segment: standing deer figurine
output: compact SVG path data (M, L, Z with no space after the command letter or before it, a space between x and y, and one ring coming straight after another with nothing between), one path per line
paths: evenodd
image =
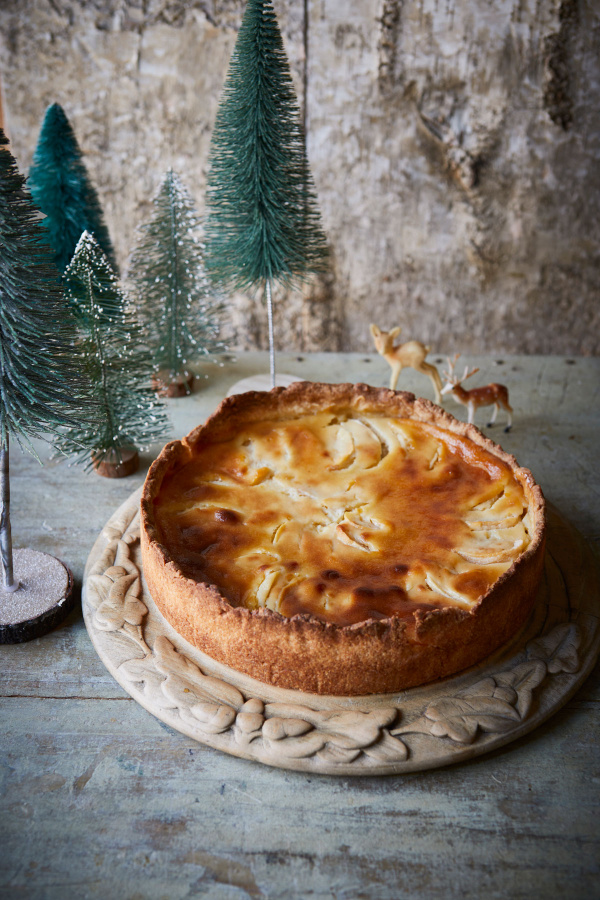
M494 410L488 427L493 426L500 406L507 411L508 421L504 431L509 432L512 426L512 408L509 403L508 390L504 385L493 383L466 391L462 386L462 382L479 371L479 368L474 368L470 371L467 365L461 378L457 377L454 372L454 367L458 358L458 353L452 361L448 358L448 373L444 372L446 383L442 390L442 395L451 392L456 401L461 404L467 406L468 412L468 423L472 425L475 410L479 408L494 405Z
M442 404L441 391L442 385L439 373L435 366L426 362L425 359L430 348L418 341L413 340L395 346L392 344L401 331L401 327L396 327L387 332L381 330L375 325L371 323L370 328L375 344L378 353L387 361L391 368L390 389L395 390L399 375L403 368L410 367L430 378L435 392L435 403Z

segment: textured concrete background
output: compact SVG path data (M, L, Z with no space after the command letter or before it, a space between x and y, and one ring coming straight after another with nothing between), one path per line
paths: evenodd
M588 0L275 0L307 130L308 149L333 258L332 276L290 297L277 296L276 335L281 349L370 349L369 320L386 327L401 323L404 336L420 338L438 352L600 353L600 296L598 224L600 217L600 4ZM74 127L102 201L121 266L133 245L135 226L148 215L150 199L168 165L180 172L202 210L211 130L243 6L238 0L1 0L0 5L0 75L12 147L24 172L29 168L44 110L53 100L62 104ZM232 297L233 344L242 349L266 345L266 317L259 297Z

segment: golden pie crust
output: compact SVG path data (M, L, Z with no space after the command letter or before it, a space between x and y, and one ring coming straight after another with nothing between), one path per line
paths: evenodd
M212 658L271 685L317 693L352 695L398 691L450 675L484 659L516 633L530 615L542 573L544 545L544 499L531 474L474 427L461 422L425 399L365 385L297 383L269 392L252 392L227 398L209 420L182 440L168 444L148 472L141 503L143 573L159 610L181 635Z

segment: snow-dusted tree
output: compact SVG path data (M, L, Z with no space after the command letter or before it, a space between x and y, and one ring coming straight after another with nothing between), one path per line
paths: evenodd
M213 356L226 348L218 336L223 310L222 298L206 275L203 259L203 248L199 238L200 219L190 195L177 174L169 169L154 200L152 218L138 228L138 240L129 264L128 279L134 294L140 318L153 358L157 381L165 391L190 382L189 362L201 356Z
M80 461L95 465L102 474L122 475L134 470L133 463L127 472L129 459L137 459L133 451L163 438L168 430L168 422L163 402L158 399L151 386L152 360L143 340L143 336L108 261L93 236L85 231L77 244L74 257L64 273L65 292L76 313L96 400L102 411L101 425L91 428L76 425L66 430L57 442L58 449ZM103 463L115 469L102 468Z

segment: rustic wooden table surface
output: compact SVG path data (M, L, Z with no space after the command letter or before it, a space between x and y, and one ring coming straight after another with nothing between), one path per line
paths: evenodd
M600 697L599 667L569 703L533 733L483 758L449 768L395 777L310 777L235 758L198 744L154 719L118 686L95 655L78 607L61 628L28 644L0 647L0 898L195 898L366 898L370 900L409 898L578 898L600 898L600 755L598 748ZM506 436L498 427L490 433L533 472L548 498L597 550L600 542L600 484L598 478L600 359L512 357L470 358L466 362L481 366L481 379L507 383L515 411L514 431ZM145 455L143 472L114 482L53 461L41 466L15 448L11 460L12 521L14 542L60 556L72 567L79 586L88 554L106 519L142 482L152 454ZM212 367L192 397L169 401L174 436L182 436L212 411L234 381L268 369L267 354L247 353L222 368ZM279 355L279 370L314 380L387 383L387 366L380 358L354 354ZM399 387L430 396L430 381L412 372L402 372ZM445 406L462 418L465 411L450 399Z

